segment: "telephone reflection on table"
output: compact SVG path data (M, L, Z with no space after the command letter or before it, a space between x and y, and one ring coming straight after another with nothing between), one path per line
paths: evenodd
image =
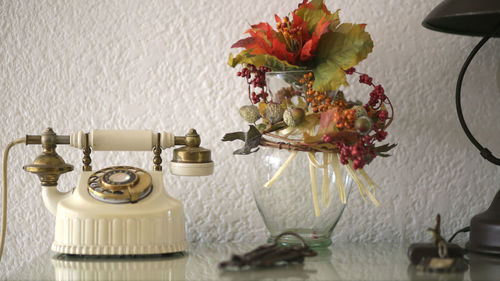
M54 241L50 250L58 253L73 255L142 255L161 254L185 251L188 245L185 236L185 220L181 202L169 196L164 187L161 154L162 150L180 145L182 146L173 150L173 158L169 166L172 174L183 176L204 176L212 174L214 167L210 150L200 147L201 138L193 128L184 136L175 136L171 133L165 132L155 133L150 130L94 130L89 133L79 132L69 135L57 135L51 128L47 128L41 135L29 135L11 142L5 150L3 162L3 195L2 228L0 244L0 260L3 250L6 226L7 186L7 163L9 151L15 144L42 145L43 152L30 164L23 167L25 171L36 174L41 181L43 202L48 210L56 216ZM153 170L149 171L129 166L114 166L92 172L90 151L153 151ZM60 175L73 170L73 166L66 163L56 152L56 145L69 145L83 151L83 168L76 187L70 191L65 193L57 191L57 182Z

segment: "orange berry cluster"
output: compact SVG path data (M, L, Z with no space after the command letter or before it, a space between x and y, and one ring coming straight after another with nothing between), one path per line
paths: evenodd
M355 109L347 109L345 110L341 108L337 107L334 113L334 122L336 123L336 127L340 129L353 129L354 127L354 123L356 119L356 113Z
M343 109L347 107L347 102L345 100L341 99L337 100L335 100L334 103L334 107L341 108Z
M314 77L312 72L304 74L304 78L299 81L302 84L307 84L306 98L307 102L312 105L313 112L317 113L318 112L324 112L330 109L334 108L334 104L332 104L332 98L328 97L325 92L318 91L314 91L313 88Z
M301 27L297 26L298 27L292 27L288 17L285 16L282 20L281 22L278 22L276 27L279 32L283 34L284 37L287 38L298 36L301 37L302 33Z

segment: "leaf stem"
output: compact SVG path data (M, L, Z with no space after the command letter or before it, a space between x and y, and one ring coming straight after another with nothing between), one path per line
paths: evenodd
M391 102L387 96L386 98L391 109L391 116L388 123L384 126L383 130L384 130L389 127L392 122L394 118L394 111L393 106Z
M262 137L260 141L260 145L266 147L276 148L281 149L285 149L294 151L315 152L326 152L339 153L339 149L325 149L315 148L308 145L301 144L299 143L295 144L283 142L276 142L266 139Z
M295 140L294 140L284 137L274 134L266 133L262 134L273 138L274 138L282 140L290 143L297 144L303 144L303 142Z

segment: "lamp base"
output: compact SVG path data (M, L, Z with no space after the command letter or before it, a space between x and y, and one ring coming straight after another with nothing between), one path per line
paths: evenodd
M486 211L477 215L472 218L470 228L470 240L466 246L467 250L478 253L485 254L500 255L500 191L497 193L490 206Z

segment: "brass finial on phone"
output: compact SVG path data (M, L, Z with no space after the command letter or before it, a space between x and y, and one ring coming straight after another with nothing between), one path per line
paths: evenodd
M175 137L175 145L186 145L176 149L174 149L172 162L185 163L208 163L212 162L211 155L211 150L198 146L202 143L199 135L195 129L190 129L188 133L183 137Z

